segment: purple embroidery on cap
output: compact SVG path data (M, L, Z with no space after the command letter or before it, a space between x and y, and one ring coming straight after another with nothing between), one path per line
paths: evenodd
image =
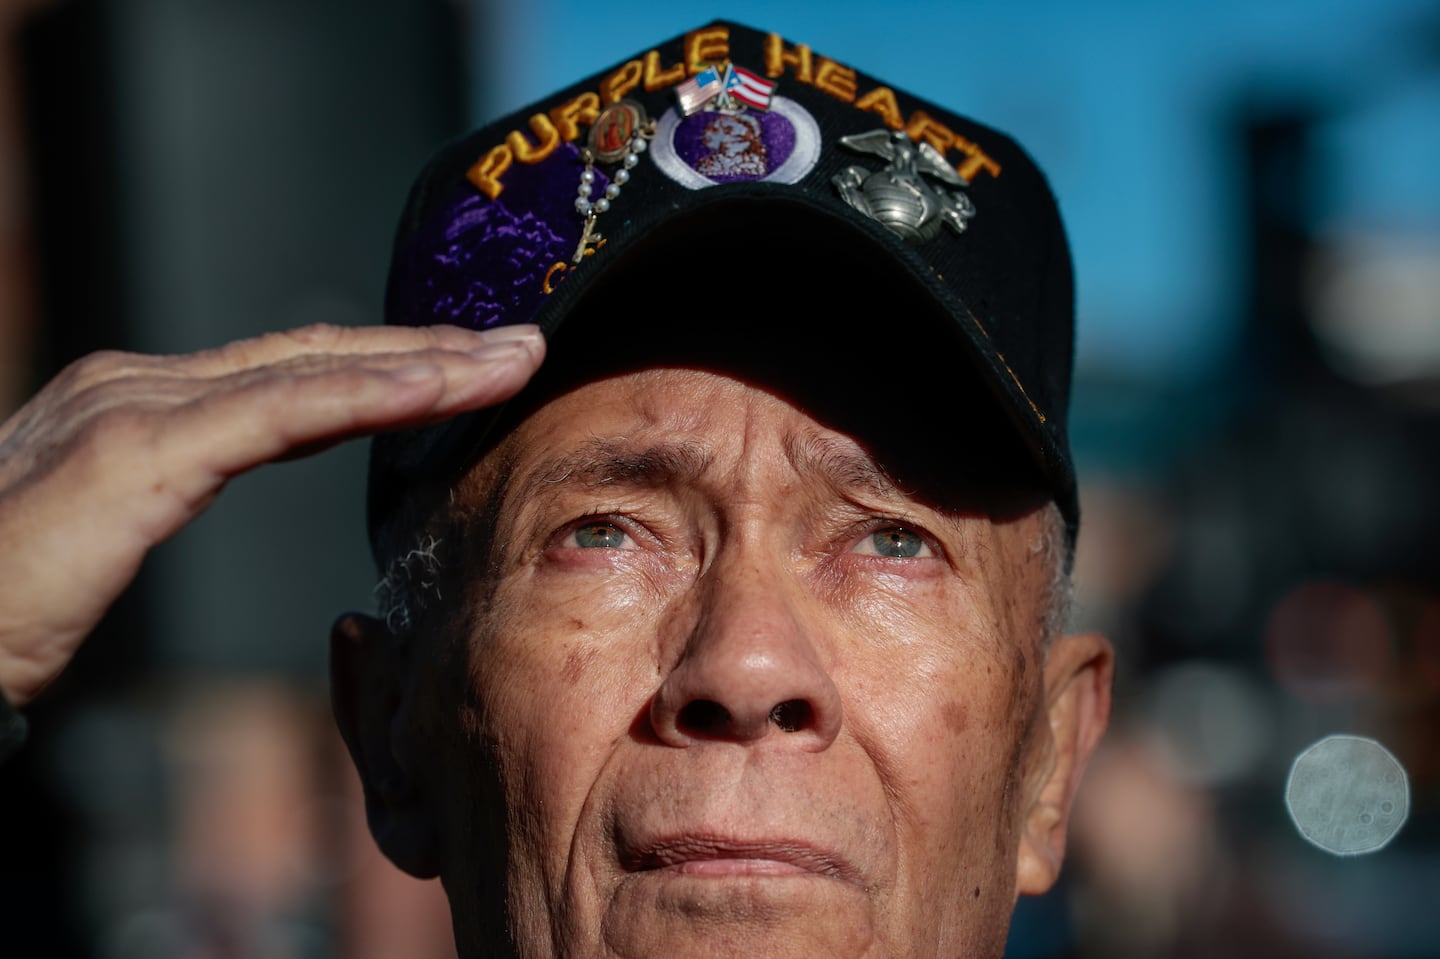
M422 280L417 310L430 322L444 322L478 329L528 319L539 305L538 288L551 262L565 255L567 242L531 212L516 216L502 200L491 202L478 195L463 200L445 234L446 245L431 256L431 267Z
M575 186L584 165L574 144L565 144L537 165L515 164L507 174L504 194L494 202L462 182L453 201L416 232L407 245L404 266L390 292L391 322L409 325L447 323L478 329L533 321L545 299L545 278L557 262L567 262L580 236L582 223L574 208ZM603 193L609 179L597 169L595 189Z
M818 126L812 116L795 101L772 96L770 111L704 111L685 117L672 107L661 117L652 153L655 164L670 178L691 190L729 182L761 180L794 184L813 168L821 150Z

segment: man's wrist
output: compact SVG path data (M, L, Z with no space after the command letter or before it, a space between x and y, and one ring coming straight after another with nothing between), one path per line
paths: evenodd
M0 763L3 763L24 744L28 733L28 722L11 704L0 691Z

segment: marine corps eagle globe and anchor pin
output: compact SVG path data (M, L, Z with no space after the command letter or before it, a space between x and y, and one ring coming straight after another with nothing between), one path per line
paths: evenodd
M859 212L885 225L913 246L935 238L944 223L958 235L966 229L968 219L974 216L975 208L968 196L959 190L949 191L932 187L921 175L926 174L950 186L963 187L967 183L928 142L915 143L904 131L881 130L841 137L839 143L852 150L872 154L888 161L888 166L877 172L853 164L831 178L843 199Z

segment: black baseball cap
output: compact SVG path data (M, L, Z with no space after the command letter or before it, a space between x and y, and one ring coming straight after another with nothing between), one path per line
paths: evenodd
M1076 483L1066 428L1073 357L1073 282L1070 255L1056 203L1043 175L1019 145L1000 132L907 93L787 38L719 20L658 45L448 144L430 160L411 190L397 233L386 295L386 323L413 326L447 323L475 329L536 322L550 341L550 364L566 344L560 329L575 315L590 323L624 323L614 310L575 310L577 303L618 275L632 276L653 264L669 273L694 269L696 291L719 275L743 277L760 264L793 287L842 290L854 271L814 269L842 249L840 262L869 264L866 271L929 307L875 318L891 337L907 335L907 324L944 327L915 331L961 375L980 378L1008 418L1074 535L1079 522ZM477 411L428 428L377 435L371 448L368 513L371 544L381 562L406 496L420 484L453 483L495 431L496 411ZM726 340L726 317L702 312L682 318L690 347L699 353ZM948 411L928 411L942 427Z

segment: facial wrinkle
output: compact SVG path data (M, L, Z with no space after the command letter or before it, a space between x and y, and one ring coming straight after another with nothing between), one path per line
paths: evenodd
M661 443L640 447L623 438L604 439L594 438L575 450L545 460L526 473L521 486L538 492L548 486L574 484L590 487L603 486L620 488L647 489L680 485L693 485L709 468L709 455L698 446L680 442Z

